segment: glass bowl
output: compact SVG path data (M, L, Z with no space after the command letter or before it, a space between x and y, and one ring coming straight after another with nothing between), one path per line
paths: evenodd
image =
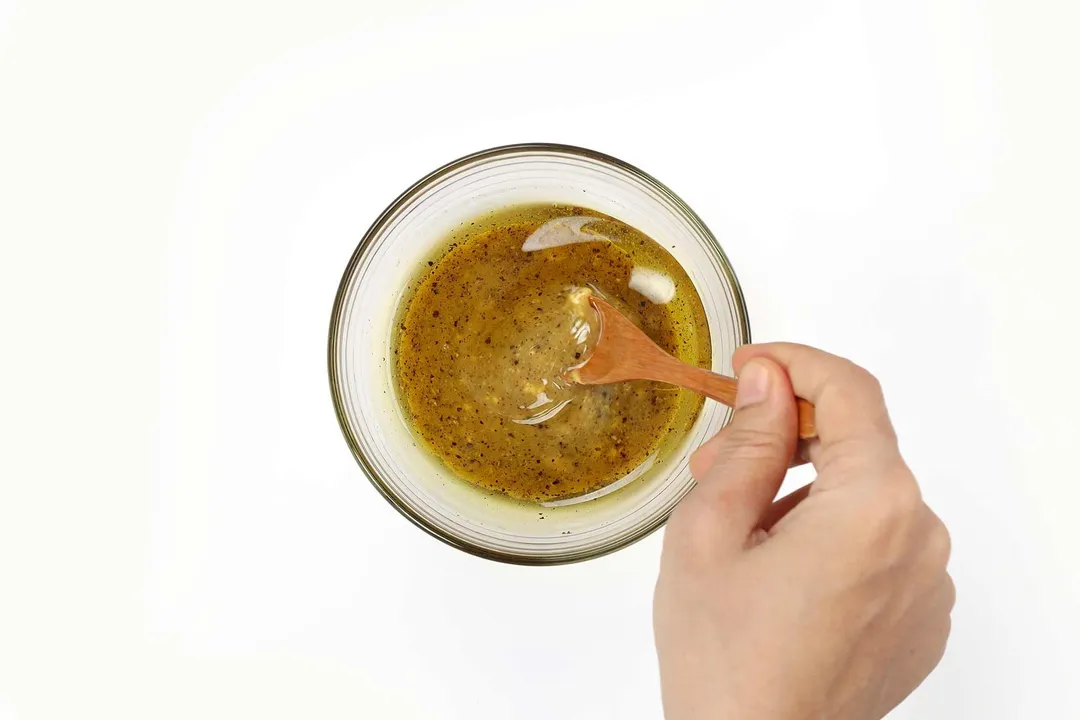
M659 527L694 484L688 468L690 452L729 421L730 410L707 400L693 427L661 464L639 468L622 481L584 498L541 505L520 502L485 491L455 476L414 437L397 402L389 358L394 321L405 286L434 248L457 226L486 213L515 204L553 203L577 205L608 214L640 230L664 246L687 271L703 302L710 329L714 370L731 375L730 359L735 348L751 339L743 296L734 272L716 240L698 216L666 186L631 165L591 150L551 144L524 144L489 149L458 159L426 176L398 197L377 219L360 242L343 274L332 312L328 352L330 387L342 432L360 466L379 492L410 521L434 536L462 550L493 560L523 564L560 564L594 558L634 543Z

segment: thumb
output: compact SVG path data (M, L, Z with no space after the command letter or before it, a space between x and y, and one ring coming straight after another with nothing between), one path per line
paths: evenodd
M691 460L690 469L699 484L691 497L697 502L707 503L718 516L722 527L715 529L734 546L744 547L766 513L778 491L795 450L797 441L797 414L794 396L789 379L781 366L766 358L754 358L744 365L740 374L733 419L719 434L699 449Z

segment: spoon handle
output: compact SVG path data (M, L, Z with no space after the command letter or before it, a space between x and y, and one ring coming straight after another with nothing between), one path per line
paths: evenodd
M644 379L673 384L704 395L730 407L734 407L738 383L736 379L714 373L682 361L658 346L640 329L607 302L595 296L588 298L600 317L600 334L591 356L580 366L571 371L570 379L585 384L603 384L638 379ZM799 397L797 404L799 438L804 439L816 437L815 412L814 405Z
M653 377L652 379L670 383L700 393L729 407L734 407L738 381L733 378L709 371L671 358L674 362L661 364L663 377ZM800 440L816 437L815 407L805 399L797 398L798 432Z

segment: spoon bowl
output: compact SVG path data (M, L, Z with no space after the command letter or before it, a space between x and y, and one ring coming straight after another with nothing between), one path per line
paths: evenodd
M699 393L730 407L734 407L738 383L736 379L709 371L686 363L672 356L658 346L640 329L610 304L595 295L590 295L589 300L599 319L599 335L593 350L584 362L570 369L567 374L569 380L586 385L618 383L633 380L649 380L668 383ZM799 439L808 439L816 436L814 405L804 399L797 398Z

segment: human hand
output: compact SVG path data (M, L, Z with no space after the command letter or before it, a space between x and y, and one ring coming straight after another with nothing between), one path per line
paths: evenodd
M795 720L827 718L880 719L910 693L940 661L948 637L955 590L946 568L951 543L944 525L923 502L915 478L902 459L878 383L872 375L848 361L805 346L770 344L741 347L733 361L740 380L733 422L695 453L690 468L699 485L682 501L668 522L654 606L654 623L665 712L668 720L742 719ZM818 437L803 449L818 472L813 484L773 503L797 444L795 394L815 403Z

